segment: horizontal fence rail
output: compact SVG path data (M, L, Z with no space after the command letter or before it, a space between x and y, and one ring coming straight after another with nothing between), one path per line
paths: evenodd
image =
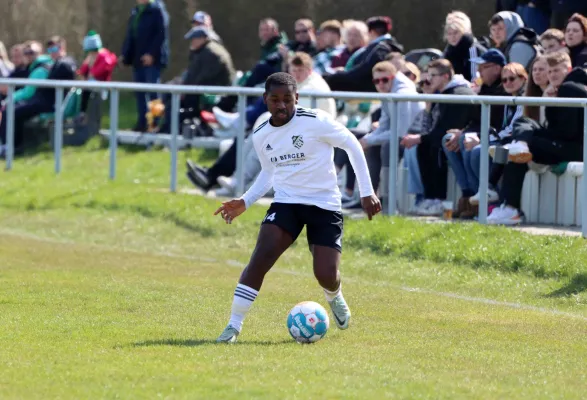
M8 86L6 104L7 132L6 169L10 170L13 166L14 144L14 109L13 98L16 86L30 86L56 89L56 110L61 110L64 90L74 87L80 89L110 92L110 164L109 173L110 179L114 179L116 174L116 158L119 105L119 91L139 92L171 93L171 116L178 116L181 95L190 94L238 95L239 129L236 139L237 145L237 169L236 173L238 182L237 195L241 195L244 189L244 154L246 98L263 94L265 89L257 88L152 84L123 82L69 81L0 78L0 86ZM422 102L481 105L481 153L479 223L487 223L487 210L489 126L490 105L568 107L583 108L585 117L584 126L584 143L587 143L587 98L552 98L444 95L430 94L400 94L365 92L330 92L300 91L299 96L309 98L314 108L318 98L332 98L342 100L369 101L379 101L386 102L393 120L391 125L388 212L391 216L396 214L398 153L397 149L398 137L398 118L397 105L402 102ZM175 117L170 131L171 143L170 150L171 156L170 189L174 193L177 188L177 161L179 125ZM61 162L63 115L59 111L55 117L54 147L55 159L55 172L59 173L62 167ZM587 237L587 172L582 176L582 229L583 237ZM584 161L587 161L587 146L583 146Z

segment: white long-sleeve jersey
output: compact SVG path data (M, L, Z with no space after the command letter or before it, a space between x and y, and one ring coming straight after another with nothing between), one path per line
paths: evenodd
M357 177L361 198L374 194L365 157L360 144L353 134L329 115L321 111L296 107L294 117L286 124L280 127L274 127L268 120L260 125L253 134L252 140L263 169L249 190L241 197L245 202L247 208L264 195L273 186L275 194L274 202L283 203L313 205L326 210L337 211L341 210L341 196L337 183L337 176L333 158L335 146L347 152Z

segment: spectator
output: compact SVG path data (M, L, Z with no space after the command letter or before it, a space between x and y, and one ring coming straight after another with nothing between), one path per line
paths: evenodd
M581 67L587 65L587 17L577 13L572 15L567 24L565 30L565 41L570 53L570 55L573 67Z
M495 42L495 47L501 51L506 57L507 62L516 62L522 64L526 70L533 60L539 53L539 47L538 38L535 32L530 29L524 27L524 23L519 15L513 12L502 11L496 14L492 17L489 23L491 39Z
M370 42L368 45L354 54L353 66L348 70L338 72L325 78L331 89L337 91L353 91L366 92L375 91L374 85L372 81L372 69L379 61L384 61L386 56L393 51L402 52L403 48L390 33L392 28L392 20L388 17L374 17L367 20L368 31Z
M548 77L548 66L545 55L541 55L535 59L530 70L530 74L525 92L525 95L529 97L542 97L549 84ZM534 106L526 106L524 112L524 116L532 119L538 122L542 123L545 121L544 112L544 107Z
M133 10L128 22L127 31L122 50L122 61L125 65L133 67L133 76L135 82L152 84L159 83L162 69L166 67L169 59L168 34L165 20L167 16L159 1L149 0L137 0L137 5ZM147 130L146 114L148 111L147 106L148 102L157 98L157 93L136 92L138 116L137 122L133 130L143 132Z
M192 28L203 27L207 29L210 40L212 40L222 44L222 40L219 36L214 30L211 16L207 13L203 11L198 11L193 15L192 22Z
M452 129L447 132L442 141L443 150L454 173L458 184L462 192L462 196L459 200L454 216L458 218L470 219L477 215L477 209L470 204L470 198L478 191L480 162L480 147L475 147L480 143L479 136L481 128L480 109L476 107L475 111L471 113L470 120L464 129ZM496 49L490 49L480 57L472 60L479 68L482 84L478 91L479 95L496 96L505 96L506 92L502 84L502 69L506 64L504 55ZM502 126L504 119L504 106L494 105L491 109L490 127L494 131ZM498 142L500 137L495 137L494 141Z
M329 92L330 90L323 78L313 70L313 60L307 53L301 52L296 52L290 61L289 70L295 79L298 85L298 91L308 91ZM261 166L257 155L250 142L244 148L246 156L245 167L245 186L249 185L255 177L261 171ZM223 190L215 194L219 195L232 195L237 186L238 182L235 177L221 176L216 179L221 186ZM251 106L247 112L247 122L251 127L263 121L263 113L267 113L267 108L264 104L262 98L256 104L260 101L263 107L251 112ZM323 98L317 100L317 109L327 113L335 118L336 115L336 109L334 100ZM298 100L298 107L307 108L311 108L311 99L307 97L301 96ZM234 143L229 151L234 151L236 161L236 144Z
M117 64L117 55L103 47L102 41L100 35L94 30L89 31L83 42L83 49L86 55L81 67L77 72L79 76L88 81L111 81L113 72ZM86 113L91 91L84 90L82 95L81 112Z
M524 115L524 106L506 105L503 113L504 117L501 129L497 134L491 134L489 138L490 150L491 159L494 159L496 146L500 146L511 142L513 127L517 120ZM513 96L523 96L528 80L528 75L522 65L517 63L510 63L505 66L502 71L502 81L507 94ZM497 191L497 185L503 173L504 164L490 163L489 174L488 203L497 202L499 198ZM480 176L480 144L478 137L468 143L465 143L465 151L475 146L471 152L472 170L476 175L477 188ZM479 197L479 192L469 199L470 203L475 209L475 215L478 211Z
M447 165L442 148L442 139L446 132L452 129L463 129L470 120L474 108L469 104L454 104L438 103L431 106L430 116L435 122L430 127L428 134L408 134L402 139L401 145L408 149L417 145L417 157L423 185L425 199L417 209L417 213L423 215L437 215L442 213L442 199L446 199L447 185ZM442 58L429 63L428 70L431 90L437 93L455 95L475 95L469 84L462 75L455 75L450 61Z
M342 26L340 22L335 20L324 21L320 26L319 34L320 40L320 48L318 53L314 58L314 70L321 75L329 74L334 72L331 66L332 60L334 57L342 53L345 47L341 44L342 32Z
M542 125L535 121L527 118L520 118L514 125L514 137L515 141L508 145L510 162L505 166L501 194L502 206L493 210L488 219L488 223L495 224L515 225L521 223L523 218L523 213L520 209L521 193L525 175L529 168L527 162L532 161L545 165L554 165L575 161L583 161L583 110L579 108L564 108L546 107L545 111L547 124ZM562 98L587 98L587 70L578 67L570 73L571 63L570 57L566 53L560 52L547 55L549 81L553 90L547 90L545 94Z
M368 41L368 28L364 22L355 20L348 20L343 23L343 34L346 47L341 53L333 57L331 63L331 68L335 70L341 70L350 69L354 62L349 62L360 49L367 45Z
M16 150L22 146L24 130L24 123L29 119L44 112L51 112L53 107L53 102L49 105L43 103L35 96L37 89L33 86L25 86L14 93L14 101L15 105L14 110L14 145ZM30 79L47 79L53 65L51 57L42 54L43 48L39 42L33 41L26 43L24 53L27 62L30 66ZM0 148L0 157L4 157L6 149L7 125L5 104L2 108L2 116L0 122L0 142L3 144Z
M414 63L410 62L406 62L404 68L401 72L409 79L416 84L421 81L421 74L420 70Z
M261 52L260 59L252 69L244 75L239 84L248 87L254 87L264 82L268 76L281 70L283 58L279 51L279 46L286 43L287 39L285 34L280 33L278 24L274 19L268 18L260 21L259 26L259 37L261 44ZM222 111L231 112L237 104L238 96L224 96L218 104L218 106Z
M517 0L518 5L515 12L520 15L526 27L527 27L533 30L539 35L549 28L550 24L551 13L550 0Z
M47 52L50 56L52 58L53 64L46 79L55 80L74 80L76 75L77 68L76 61L67 54L67 47L65 39L59 36L53 36L47 43ZM40 103L42 103L53 112L55 100L55 89L51 88L38 88L33 97Z
M183 81L183 85L200 86L231 86L235 75L235 71L231 56L227 50L219 43L210 37L208 29L203 27L192 28L184 37L186 40L190 40L190 59L186 75ZM201 95L183 95L182 104L182 108L193 108L195 115L199 115L201 107ZM162 132L169 133L173 116L171 114L171 96L166 96L164 103L166 104L165 111L165 122L161 129Z
M584 0L551 0L552 16L552 24L554 28L563 29L567 24L568 20L573 14L578 13L583 15L587 15L587 2Z
M561 30L555 29L548 29L539 38L541 46L542 46L546 54L556 52L566 48L565 41L565 34Z
M385 61L389 61L390 62L395 66L397 70L401 70L405 68L406 61L404 55L400 52L395 52L395 51L390 53L385 57Z
M8 53L5 46L3 42L0 41L0 78L4 78L9 77L9 76L12 72L14 69L14 65L11 61L8 56Z
M28 78L29 74L29 70L28 65L26 59L24 55L24 45L19 44L12 47L10 53L10 60L13 64L14 68L8 77L9 78L18 78L22 79L24 78ZM0 100L4 99L7 92L8 88L7 86L0 86ZM22 88L22 86L17 86L14 90L18 90Z
M315 56L317 52L316 43L316 35L314 25L312 20L304 18L305 19L299 19L295 22L294 27L295 39L288 42L286 46L283 46L290 52L303 52L308 54L311 56Z
M455 70L455 74L461 74L469 81L473 81L477 76L477 66L469 60L479 57L487 50L476 40L472 33L471 21L465 13L458 11L448 14L446 18L444 35L447 45L444 51L443 57L450 61Z

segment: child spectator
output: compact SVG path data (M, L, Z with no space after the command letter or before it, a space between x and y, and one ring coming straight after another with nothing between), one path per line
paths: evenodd
M565 36L564 32L558 29L547 29L539 38L542 47L543 47L546 54L549 54L566 48L565 41Z
M565 41L570 53L571 61L573 67L581 67L587 65L587 17L577 13L569 19L565 29Z

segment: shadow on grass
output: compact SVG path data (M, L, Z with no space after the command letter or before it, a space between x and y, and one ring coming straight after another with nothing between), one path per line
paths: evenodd
M215 340L209 339L163 339L159 340L149 340L130 344L130 347L150 347L163 346L186 347L195 347L211 345L220 345ZM245 340L234 343L233 345L245 345L268 346L275 346L293 343L296 343L290 339L285 339L283 340L273 341Z
M573 295L575 295L587 290L587 273L581 273L576 275L564 286L544 296L547 297L553 298L556 297L567 297Z

